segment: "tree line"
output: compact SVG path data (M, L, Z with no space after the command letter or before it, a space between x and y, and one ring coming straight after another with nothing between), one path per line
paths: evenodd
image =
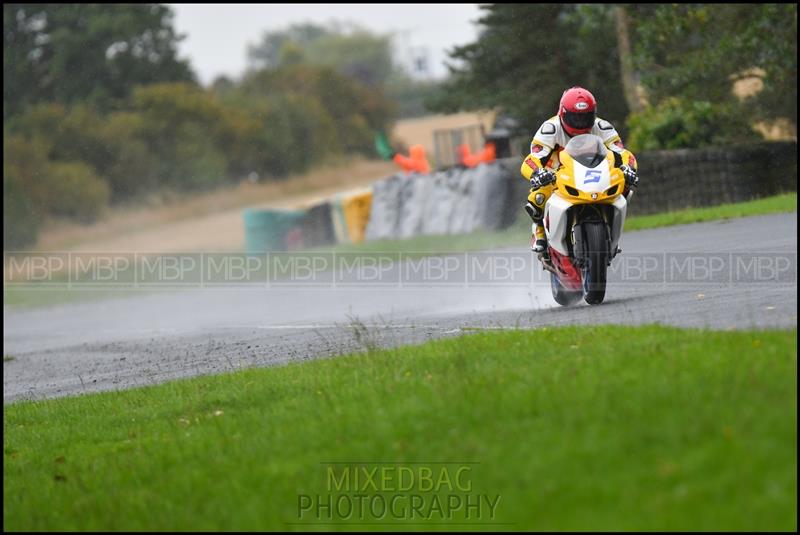
M171 8L158 4L4 4L4 248L34 244L42 220L55 217L91 223L111 205L138 201L157 191L191 192L234 184L244 179L277 180L339 156L357 154L373 156L375 133L388 130L398 114L398 99L386 94L398 90L405 96L399 100L417 106L428 87L413 80L394 64L388 36L374 35L358 28L300 25L269 33L249 49L250 69L237 81L220 77L206 89L199 84L189 62L178 57L177 46L182 37L175 32Z
M526 133L532 133L545 120L555 114L562 91L576 84L590 89L598 99L598 114L614 123L625 135L626 143L635 150L692 147L754 141L763 137L752 125L780 121L796 136L797 104L797 4L492 4L482 6L481 35L475 42L455 49L450 56L451 79L430 105L440 111L472 110L476 106L500 109L520 119ZM749 81L756 89L750 92L736 92L736 83Z

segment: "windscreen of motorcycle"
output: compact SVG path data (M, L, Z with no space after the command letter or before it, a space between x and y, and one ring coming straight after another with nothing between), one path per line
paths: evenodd
M591 134L582 134L571 139L566 145L565 150L575 161L588 168L593 168L599 165L605 158L609 151L598 136Z

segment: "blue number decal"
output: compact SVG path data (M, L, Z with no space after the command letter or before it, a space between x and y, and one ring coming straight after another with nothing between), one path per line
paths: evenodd
M601 177L601 170L587 170L585 176L584 184L596 182L599 182Z

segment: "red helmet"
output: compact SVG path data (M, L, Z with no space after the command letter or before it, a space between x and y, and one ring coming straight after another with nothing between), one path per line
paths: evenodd
M596 101L593 95L586 89L579 87L572 87L564 92L560 102L558 114L562 125L568 134L572 136L589 133L594 125L596 109Z

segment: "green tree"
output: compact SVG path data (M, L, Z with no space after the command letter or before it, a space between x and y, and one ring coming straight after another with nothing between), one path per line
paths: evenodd
M564 90L577 84L591 90L598 101L598 113L622 129L628 110L621 82L619 57L616 48L614 12L608 5L531 4L492 4L481 6L485 14L478 21L482 28L477 42L455 48L450 54L451 79L429 103L430 107L445 112L486 108L496 108L517 117L526 129L531 131L556 113L559 100Z
M287 43L292 43L301 50L309 46L315 41L329 32L325 27L308 23L292 25L284 30L266 32L262 34L260 42L254 45L248 45L248 59L253 70L257 70L277 68L282 64L281 57L281 51Z
M150 149L144 125L144 120L141 115L133 112L115 112L106 117L96 135L101 136L106 144L106 159L97 163L99 172L107 181L111 189L111 202L127 201L157 190L161 185L160 178L157 174L157 166L156 157Z
M661 149L694 148L727 144L751 140L758 137L744 116L733 111L730 105L713 104L707 101L685 101L675 97L669 97L658 103L630 116L628 122L630 132L626 142L629 149L635 152L642 150Z
M215 98L214 94L192 85L178 83L174 84L156 84L135 88L131 100L132 108L141 118L138 136L145 143L155 162L153 171L160 186L169 189L188 191L206 189L224 183L228 175L228 161L219 143L225 124L226 108Z
M39 223L46 216L64 217L87 223L94 221L106 206L109 199L109 188L105 181L97 175L92 167L80 161L53 161L48 159L49 141L41 138L30 138L4 131L4 193L9 197L3 202L7 212L4 216L4 236L15 246L29 245L35 241Z
M305 140L299 140L299 147L312 151L318 158L326 155L359 152L371 156L374 152L374 132L386 129L394 117L395 109L379 90L365 86L329 68L309 65L294 65L272 70L253 71L242 81L241 88L242 93L252 99L267 96L274 99L290 96L303 99L316 121L316 132Z
M394 59L391 34L375 34L353 23L333 23L326 26L311 24L301 24L293 25L284 30L265 32L258 44L248 46L248 57L253 72L302 65L329 67L342 76L353 79L370 88L379 90L396 102L398 116L403 117L419 116L427 112L425 101L439 86L438 82L417 80L409 76Z
M285 30L263 33L260 43L248 47L248 57L253 70L270 69L287 65L295 65L301 63L331 67L342 75L353 78L370 87L383 87L394 70L390 36L374 34L356 25L347 23L333 23L327 27L311 24L300 24L291 26Z
M101 177L97 176L92 167L79 161L53 162L48 165L45 188L46 194L43 208L51 215L72 219L82 223L90 223L96 220L108 203L110 195L110 191L108 185Z
M4 4L4 117L9 117L31 103L56 101L67 104L86 101L107 109L124 101L135 85L169 81L194 81L194 76L187 62L176 57L178 37L172 26L172 9L160 4Z
M431 113L425 104L435 96L440 88L441 82L430 80L418 80L411 77L398 68L387 81L385 93L388 99L396 103L398 117L403 118L418 117Z
M634 25L634 53L636 65L652 103L676 96L686 102L708 102L736 108L736 114L743 114L750 120L785 118L797 127L797 4L699 4L671 5L638 5L631 8ZM761 91L741 102L732 90L735 80L755 76L764 84Z
M260 132L259 140L265 149L260 158L261 168L266 170L265 174L272 178L283 178L292 172L303 172L315 165L319 165L332 155L340 154L341 147L336 143L336 127L332 119L323 108L319 100L298 95L293 95L289 92L269 96L261 105L264 120Z
M34 243L37 239L40 222L39 218L20 178L10 173L4 169L3 206L3 240L4 250L11 250L21 248Z
M141 115L129 112L116 112L104 117L98 114L93 107L81 103L69 109L58 103L42 103L28 108L22 113L8 121L9 129L28 143L41 146L48 162L81 162L92 167L93 173L109 184L112 201L127 200L141 193L156 189L158 181L155 171L154 157L143 140L146 136Z
M4 250L17 249L35 243L43 213L39 202L41 197L39 183L46 177L47 158L45 148L40 144L32 144L20 137L13 135L4 129L3 153L4 211L3 238Z
M332 67L345 76L355 79L369 87L378 88L384 88L394 69L390 38L384 35L376 35L359 28L355 28L347 34L331 34L325 35L312 42L308 48L306 54L311 63Z

